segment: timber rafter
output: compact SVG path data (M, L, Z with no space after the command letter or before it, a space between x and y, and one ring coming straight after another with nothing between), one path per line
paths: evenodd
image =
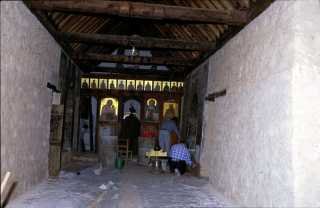
M93 53L86 53L88 54L83 54L75 55L71 56L76 60L81 61L97 61L102 62L121 63L126 64L147 65L157 65L176 66L192 66L192 60L188 62L184 60L180 60L176 58L151 57L132 56L118 55L101 54Z
M208 1L192 1L186 0L160 1L163 3L148 3L137 0L128 1L72 0L51 1L47 0L24 0L25 3L77 65L81 66L92 67L88 72L93 72L97 70L102 72L133 75L139 72L142 76L150 73L156 75L171 76L180 75L185 76L218 50L244 27L271 4L274 0L225 0L226 2L212 0ZM107 69L95 68L102 62L116 63L121 68L123 64L144 65L163 65L170 69L164 73L159 70L141 71L129 69ZM133 46L139 49L147 49L153 57L127 56L119 52ZM118 51L117 55L110 54Z
M186 21L192 23L220 24L239 25L244 25L248 20L246 12L234 10L227 10L209 9L178 6L155 4L137 2L123 1L52 1L31 1L29 6L33 9L48 11L70 12L74 13L97 14L124 17L153 20L163 20Z
M65 41L70 42L76 42L92 44L97 44L114 45L128 47L134 46L138 48L151 49L163 49L186 50L201 50L199 51L211 50L215 48L215 43L206 41L199 42L191 41L178 40L147 37L133 36L114 35L106 34L95 34L77 33L73 33L59 32L57 34L59 38Z

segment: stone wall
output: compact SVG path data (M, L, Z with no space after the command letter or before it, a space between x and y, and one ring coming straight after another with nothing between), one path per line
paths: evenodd
M293 161L295 180L295 205L302 207L320 207L320 23L320 1L316 0L307 0L305 1L297 1L294 6L295 14L294 20L295 48L295 64L293 70L292 88L293 106L293 137L292 141L293 149Z
M267 207L282 206L291 207L294 203L294 175L292 165L292 130L291 91L292 68L294 63L294 36L292 32L293 5L291 1L276 1L268 9L248 25L213 56L209 58L210 64L207 94L227 88L227 96L216 98L215 102L205 102L205 123L203 149L201 157L202 175L208 175L212 184L219 192L239 206Z
M204 132L201 157L202 175L209 177L213 187L236 204L240 206L267 207L290 207L294 206L319 207L320 193L320 144L319 140L320 128L320 26L317 22L320 18L320 2L316 0L304 1L277 1L246 27L213 56L208 59L210 63L207 94L227 88L227 96L218 98L215 102L206 102L204 112Z
M46 87L48 81L57 86L59 75L60 47L36 18L26 7L22 2L16 1L1 1L1 178L6 171L11 171L17 184L14 191L14 195L20 194L47 177L48 169L48 155L50 126L50 116L52 97L52 91Z

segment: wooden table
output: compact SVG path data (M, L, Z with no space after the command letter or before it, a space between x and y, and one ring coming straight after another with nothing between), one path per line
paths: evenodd
M149 152L146 152L146 157L150 158L149 159L149 166L153 168L157 173L162 173L164 168L162 166L162 162L163 160L167 160L167 153L162 151L163 150L157 151L151 149Z

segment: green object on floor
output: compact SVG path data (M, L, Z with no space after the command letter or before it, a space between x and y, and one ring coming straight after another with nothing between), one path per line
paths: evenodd
M124 167L125 161L124 160L120 158L116 158L115 161L115 168L120 169L122 169Z

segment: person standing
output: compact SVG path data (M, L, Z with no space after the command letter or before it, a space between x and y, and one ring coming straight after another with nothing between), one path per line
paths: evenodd
M129 149L132 151L133 155L137 155L138 153L138 138L140 135L140 123L139 119L135 116L136 111L132 105L129 109L130 113L130 115L125 118L123 124L121 137L129 140Z
M178 139L180 139L180 134L177 127L176 123L172 120L173 115L169 112L168 111L165 115L165 119L162 123L160 127L159 136L159 144L162 150L166 151L168 155L170 151L171 141L171 134L174 133L177 135Z

